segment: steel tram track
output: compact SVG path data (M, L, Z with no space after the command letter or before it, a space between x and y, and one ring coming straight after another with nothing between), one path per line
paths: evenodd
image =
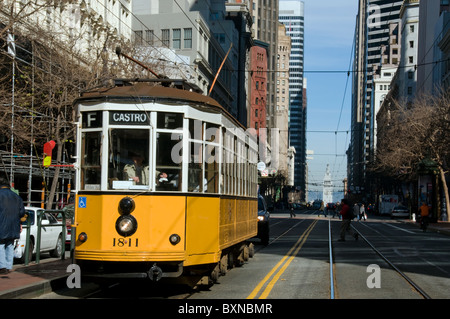
M392 268L411 285L416 291L418 293L425 299L431 299L431 297L411 279L397 267L384 255L358 230L355 227L351 226L367 244Z
M420 287L410 278L403 272L374 246L361 232L352 225L351 226L356 233L358 233L359 237L364 240L369 247L379 256L397 273L420 295L425 299L431 299L431 297ZM331 227L331 221L329 218L329 247L330 269L330 299L335 299L336 279L336 275L334 271L333 251Z
M357 232L361 239L379 256L398 274L424 299L432 299L429 295L384 255L357 229L353 226L351 226L355 232ZM332 232L331 219L328 219L328 243L329 265L330 298L335 300L337 288L335 266L333 252L333 247ZM290 231L306 221L306 219L301 219L282 233L270 240L268 246L277 241L284 236ZM177 296L172 297L176 299L188 299L197 291L191 291L193 292L182 293ZM261 246L255 250L255 253L262 249L267 246ZM89 295L84 298L90 298L92 294ZM113 285L107 288L112 288L116 285ZM97 290L94 294L99 292Z
M328 239L329 253L329 260L330 270L329 274L330 284L330 299L335 299L335 281L334 268L333 253L332 242L331 223L331 219L328 219L328 235L329 241Z

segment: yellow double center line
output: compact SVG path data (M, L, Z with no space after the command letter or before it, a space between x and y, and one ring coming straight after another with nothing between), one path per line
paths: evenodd
M260 292L263 288L265 286L264 290L258 298L261 299L265 299L273 288L276 283L300 250L306 241L310 233L315 226L318 220L314 220L314 221L305 231L294 245L289 251L277 264L265 277L256 287L252 292L246 299L254 299ZM267 285L265 284L270 280L270 281Z

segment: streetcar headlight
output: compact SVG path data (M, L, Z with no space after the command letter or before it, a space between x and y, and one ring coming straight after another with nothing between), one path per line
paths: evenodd
M120 200L118 209L120 214L124 215L125 214L129 214L134 211L135 207L135 203L133 199L129 197L125 197Z
M181 239L179 235L177 234L172 234L169 238L170 243L173 245L175 245L179 243Z
M118 218L116 222L116 231L121 235L125 237L133 235L136 232L137 228L137 222L135 218L131 215L123 215Z

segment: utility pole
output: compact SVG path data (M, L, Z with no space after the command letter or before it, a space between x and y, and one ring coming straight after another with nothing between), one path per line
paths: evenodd
M11 119L11 152L10 156L11 156L10 179L10 184L14 189L14 174L13 170L14 162L14 114L15 112L14 107L15 103L14 99L15 87L15 58L16 54L14 36L9 30L7 36L8 53L12 58L12 87L11 110L12 114Z

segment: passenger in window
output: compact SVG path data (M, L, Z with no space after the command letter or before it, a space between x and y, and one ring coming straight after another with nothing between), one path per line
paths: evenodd
M149 167L144 165L144 156L140 153L130 153L133 164L129 164L125 165L124 169L124 173L125 179L131 180L137 185L149 185Z
M168 169L164 171L160 171L156 170L156 190L170 191L174 191L181 190L181 186L179 182L180 173L181 171L177 169Z
M203 181L203 190L202 190L200 189L200 185L198 185L191 191L196 192L202 192L204 190L207 190L207 186L208 182L206 178L204 178Z
M167 173L163 172L159 173L158 174L158 182L161 183L168 182L168 177Z

